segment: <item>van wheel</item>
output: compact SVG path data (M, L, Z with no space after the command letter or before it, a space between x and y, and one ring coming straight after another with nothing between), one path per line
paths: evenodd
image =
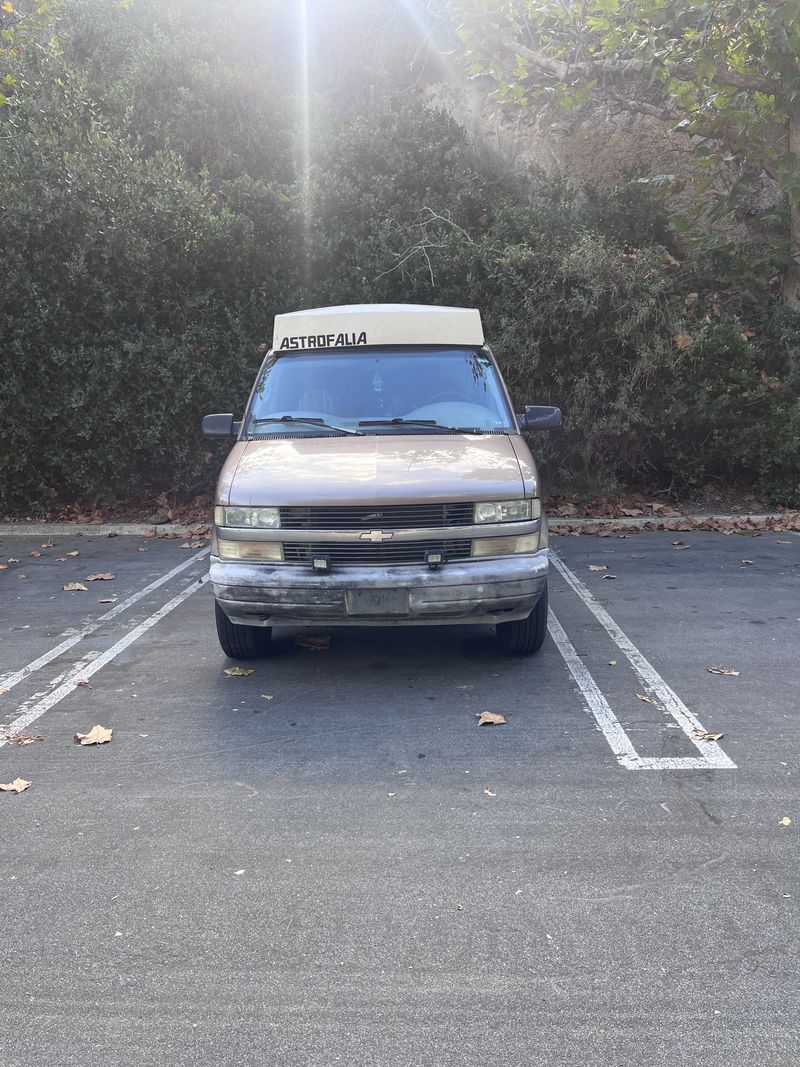
M232 659L251 659L261 657L267 653L271 642L272 628L234 624L228 618L219 604L215 600L215 616L217 633L220 645L226 656Z
M500 623L495 626L498 639L502 647L509 652L519 655L529 655L535 653L542 647L547 631L548 601L548 590L546 585L534 609L529 616L521 620Z

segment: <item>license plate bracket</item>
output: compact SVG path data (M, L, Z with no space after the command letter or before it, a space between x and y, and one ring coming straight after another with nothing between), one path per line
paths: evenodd
M402 588L392 589L354 589L346 591L346 608L349 616L404 616L409 614L409 594L408 589Z

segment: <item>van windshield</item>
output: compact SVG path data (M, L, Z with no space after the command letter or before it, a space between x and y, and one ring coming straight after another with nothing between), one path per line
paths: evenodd
M405 349L346 349L273 356L263 365L246 418L246 435L327 434L340 430L367 434L439 432L512 432L514 427L497 372L488 354L478 349L409 348Z

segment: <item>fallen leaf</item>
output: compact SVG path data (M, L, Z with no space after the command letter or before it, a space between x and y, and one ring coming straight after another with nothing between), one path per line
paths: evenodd
M42 553L38 550L34 550L30 553L31 557L32 557L36 558L41 557Z
M632 554L631 557L633 559L642 559L646 557L642 554Z
M67 558L68 557L78 557L81 553L77 550L75 550L66 553Z
M752 565L754 561L747 559L742 559L740 562L744 565Z
M41 548L48 549L55 547L55 545L51 538L49 540L41 545Z
M610 660L609 662L608 660L608 665L613 667L617 665L617 661L615 660Z
M635 695L638 700L651 704L653 703L652 698L648 695L641 694L637 692Z
M482 712L478 717L477 726L492 725L499 725L506 724L506 719L502 714L490 712Z
M118 602L119 597L114 596L110 597L99 599L99 603L104 604L108 603L109 604L113 604Z
M617 576L612 574L604 574L601 580L617 580Z
M63 588L64 591L88 591L88 588L83 584L79 582L74 582L66 585Z
M692 343L692 337L684 333L677 333L673 339L676 347L681 350L688 348Z
M484 795L491 797L495 797L497 795L496 792L492 791L490 786L486 785L483 791Z
M86 679L78 679L74 684L78 687L87 687L91 688L90 682Z
M262 698L266 700L270 701L274 699L274 695L272 694L261 694Z
M75 733L72 739L82 745L97 745L109 742L112 738L112 729L106 728L98 724L93 727L87 734Z
M9 557L7 561L10 564L16 564L20 562L20 560L15 558Z
M204 542L199 540L193 540L193 541L184 543L179 547L182 549L193 549L200 548L204 546Z
M777 544L786 545L791 544L791 540L776 540L775 543Z
M607 565L589 564L587 570L594 572L600 572L607 571L608 569Z
M621 515L628 517L635 517L640 516L644 514L641 509L633 508L621 508Z
M736 677L740 675L739 671L732 668L728 668L721 666L713 666L707 668L707 672L716 675L720 675Z
M241 869L234 871L235 876L240 876L245 873L245 869Z
M687 548L689 547L686 543L681 540L675 540L670 543L674 546L678 548Z
M719 741L724 735L720 732L713 732L698 730L693 730L692 737L697 740L710 741Z
M19 574L18 576L18 580L25 580L27 579L27 575L23 574Z
M8 564L6 563L0 563L0 570L3 570L8 569Z
M89 582L98 581L106 581L113 580L116 576L112 573L98 573L87 576L85 580Z
M461 690L471 690L474 686L471 684L456 684L454 688Z
M780 821L780 825L784 826L788 826L792 824L791 818L784 816ZM1 789L6 787L0 786ZM19 779L16 781L20 781Z
M9 687L0 687L0 695L9 691Z
M301 634L296 636L294 642L295 646L306 649L316 650L329 649L331 640L330 635L324 634L319 635L307 634Z
M43 739L41 735L29 735L22 733L18 733L5 736L6 743L20 745L27 745Z
M8 783L0 783L0 791L11 792L18 794L26 790L31 786L31 782L19 777L12 782Z
M145 547L137 547L137 552L143 553L149 551L149 549Z
M395 792L391 792L387 794L389 798L393 798L396 797L396 793Z
M238 677L242 677L251 675L255 673L255 669L251 668L233 667L235 668L230 668L224 669L224 673L229 676Z

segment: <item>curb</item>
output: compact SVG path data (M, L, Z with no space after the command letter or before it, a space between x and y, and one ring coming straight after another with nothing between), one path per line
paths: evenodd
M550 531L555 533L579 530L584 527L611 527L649 531L656 530L673 531L678 526L690 522L699 526L708 523L730 522L748 524L751 528L766 527L773 523L798 522L800 513L775 512L759 514L732 514L692 513L660 518L656 515L591 518L586 516L567 517L551 516L548 521ZM86 537L141 536L158 538L185 537L211 524L199 523L190 524L168 523L157 525L138 523L76 523L18 522L0 523L0 536L74 536L78 534Z
M774 513L751 514L686 513L678 516L660 517L656 514L633 517L628 516L593 518L584 516L578 517L548 517L549 531L557 534L577 532L586 527L610 527L645 532L659 531L688 532L705 527L713 532L720 532L713 524L734 523L748 529L770 528L774 525L800 522L800 512L772 512ZM692 524L691 529L686 529L687 522Z
M0 522L0 539L4 536L75 536L79 534L85 537L142 536L156 538L185 537L201 528L210 528L210 523L196 523L191 525L168 523L158 525L139 523L67 523L27 522L4 523Z

